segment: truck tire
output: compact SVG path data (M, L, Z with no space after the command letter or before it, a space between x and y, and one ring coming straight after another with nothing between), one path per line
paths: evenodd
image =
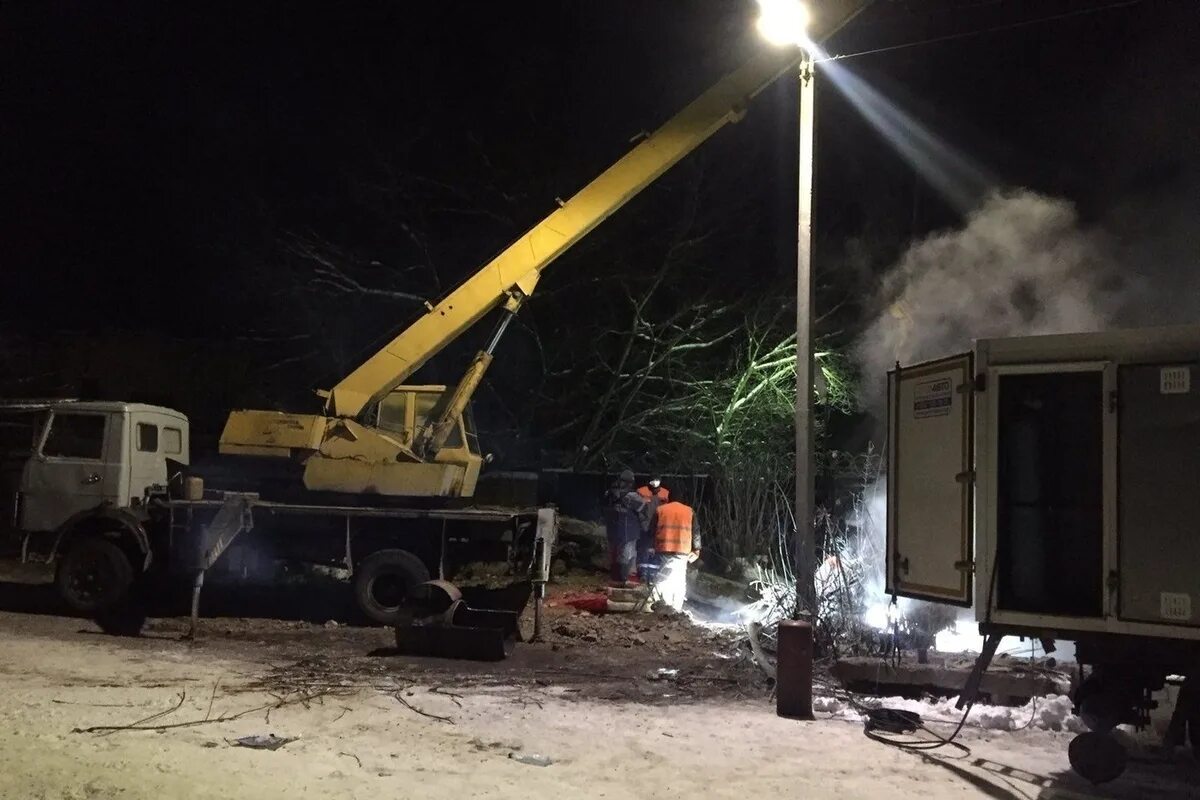
M1133 702L1123 694L1119 685L1111 681L1106 681L1096 672L1085 679L1076 691L1075 702L1078 708L1078 714L1090 731L1101 733L1108 733L1126 718L1129 705Z
M140 635L147 618L144 606L136 601L131 597L119 605L98 612L94 615L94 620L104 633L115 636L136 637Z
M114 543L98 536L86 536L72 543L59 563L56 575L56 586L61 597L75 611L92 617L127 604L134 577L134 569L127 555Z
M375 552L364 558L356 568L354 575L354 592L358 608L372 621L386 625L395 625L400 620L402 611L407 601L408 592L415 586L430 580L430 573L422 560L410 552L398 549L383 549Z

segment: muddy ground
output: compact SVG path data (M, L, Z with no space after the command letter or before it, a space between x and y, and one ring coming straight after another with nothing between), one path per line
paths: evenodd
M105 637L89 622L62 615L48 587L16 582L11 574L0 586L0 798L303 797L863 797L963 798L1200 797L1200 770L1182 750L1162 764L1141 756L1122 780L1096 789L1069 773L1065 754L1071 734L1029 730L1005 733L967 729L962 738L972 753L913 754L880 745L863 736L861 724L828 719L802 723L775 717L768 684L732 632L697 628L684 619L649 615L592 617L561 604L547 609L545 642L519 646L512 658L495 665L396 656L389 630L312 620L313 592L276 593L268 600L213 592L206 607L211 615L232 607L256 615L207 617L200 641L183 641L186 620L175 616L153 619L141 639ZM275 752L238 747L237 737L269 734L298 738Z

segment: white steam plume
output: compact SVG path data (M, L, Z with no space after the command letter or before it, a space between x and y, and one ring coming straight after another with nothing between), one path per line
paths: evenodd
M975 338L1094 331L1106 328L1118 311L1123 282L1103 233L1082 229L1072 203L1021 189L994 193L969 215L962 229L935 233L913 245L884 279L879 296L881 312L856 345L856 355L862 371L865 403L875 412L881 412L886 374L898 360L904 365L968 350Z
M904 365L967 351L977 338L1096 331L1112 326L1131 287L1117 266L1114 246L1102 232L1082 228L1072 203L1021 189L994 193L968 215L963 228L935 233L913 244L883 279L878 298L878 314L855 347L861 372L864 406L879 422L883 419L886 373L898 361ZM887 618L887 598L883 591L883 555L885 551L886 488L883 481L866 489L873 501L857 547L868 570L868 622L879 627ZM968 614L963 614L953 648L979 649ZM911 613L919 603L901 603L901 614Z

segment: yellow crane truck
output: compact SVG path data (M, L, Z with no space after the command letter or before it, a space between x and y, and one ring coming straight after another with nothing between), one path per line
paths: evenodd
M372 356L321 395L325 404L320 414L237 409L230 414L218 443L221 454L271 460L301 468L307 496L299 502L267 499L241 486L220 492L187 475L187 418L175 410L132 404L93 404L63 401L11 404L9 409L31 423L26 453L6 462L12 527L20 536L24 557L36 552L57 565L57 585L67 602L116 628L129 628L128 615L107 612L125 607L143 572L183 571L194 575L192 613L195 621L204 574L240 539L236 552L257 541L271 555L309 562L343 565L352 571L357 604L373 620L393 624L402 617L405 593L434 574L442 578L447 542L464 530L503 529L502 542L530 541L536 581L544 581L556 524L553 509L469 508L461 502L435 507L419 498L473 498L483 462L468 411L471 398L491 363L502 334L553 261L728 122L740 120L752 99L781 75L795 72L806 56L799 47L767 48L710 88L476 272ZM497 307L501 312L494 333L454 387L404 384L424 364ZM838 30L865 5L861 0L829 0L814 13L808 32L818 43Z
M496 347L513 316L533 293L541 275L555 260L723 126L741 119L752 99L784 73L794 72L805 56L802 50L794 46L765 49L736 71L723 78L519 238L329 390L320 393L324 400L323 414L241 410L231 412L219 442L221 453L287 459L303 463L303 483L308 490L413 497L471 497L484 460L471 445L473 436L463 417L472 397L493 360ZM498 306L502 314L485 348L477 353L456 386L406 386L403 381ZM822 4L808 27L812 41L820 42L838 30L865 5L861 0L839 0Z

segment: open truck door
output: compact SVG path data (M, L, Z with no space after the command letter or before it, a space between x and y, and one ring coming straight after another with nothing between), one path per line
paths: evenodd
M973 415L974 409L973 354L968 353L908 367L898 367L888 375L889 399L887 493L887 556L886 587L889 594L970 607L973 587Z

